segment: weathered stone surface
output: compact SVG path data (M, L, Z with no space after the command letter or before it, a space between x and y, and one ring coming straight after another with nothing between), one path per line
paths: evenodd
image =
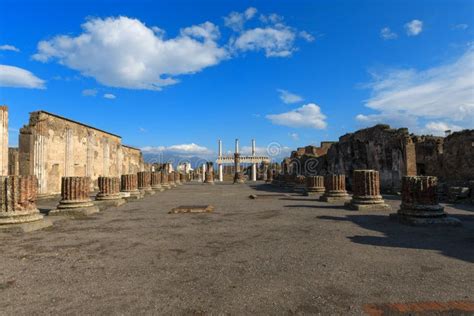
M120 206L126 203L126 200L123 199L120 191L121 183L121 179L117 177L98 177L99 192L96 197L96 201L95 203L101 210L110 207L115 207Z
M396 214L392 214L391 218L399 221L402 223L417 226L441 225L456 226L462 225L460 221L452 217L448 217L443 208L438 202L437 190L438 180L436 177L428 176L414 176L410 177L402 177L402 201L400 210Z
M169 183L169 176L166 171L162 170L161 173L161 184L164 189L170 189L171 187Z
M138 178L138 189L142 192L142 196L144 194L152 195L156 193L155 192L152 188L151 183L151 172L147 171L142 171L144 172L140 172L137 174Z
M49 215L62 215L79 216L88 215L99 212L99 209L94 204L90 198L90 178L86 177L63 177L61 183L61 200L56 210L49 211Z
M345 205L354 210L390 210L390 206L384 201L380 193L380 187L379 172L374 170L355 170L353 177L353 196L351 201Z
M469 186L469 181L474 179L474 129L453 133L444 139L442 161L443 171L441 177L443 182L445 182L450 186Z
M350 197L346 191L345 180L345 175L336 174L338 175L329 175L325 176L325 193L320 197L320 201L329 202L335 202L348 200Z
M268 183L272 183L274 179L274 170L269 168L267 171L267 176L265 182Z
M0 181L0 225L11 224L15 224L31 222L42 220L43 218L36 206L37 188L37 178L33 176L20 177L22 176L1 176Z
M307 191L306 182L306 176L301 175L297 175L299 176L296 176L294 182L295 184L293 188L294 191L297 192L303 193Z
M448 195L449 201L449 202L454 203L458 202L459 201L465 201L469 199L470 195L470 191L469 187L449 187Z
M128 174L126 175L122 175L121 180L121 188L122 196L128 200L133 200L140 199L143 197L141 193L138 189L138 178L137 174Z
M164 189L162 186L162 176L161 171L157 172L153 172L151 176L151 186L153 190L161 192L162 191L164 191Z
M177 170L176 172L175 170L174 175L175 184L179 186L179 185L183 185L182 184L180 180L180 174Z
M19 153L18 148L9 148L8 151L8 175L20 175L19 166Z
M8 128L9 124L8 107L3 104L0 108L0 176L5 176L9 175L9 139Z
M193 206L180 206L171 210L169 213L170 214L190 213L211 213L214 211L214 207L210 205L204 205L202 206L197 205Z
M173 188L177 186L175 182L175 178L174 171L168 174L168 182L171 188Z
M205 179L204 182L205 184L209 184L213 185L215 184L214 179L214 166L212 162L207 162L206 165Z
M307 183L306 186L307 187L306 194L309 195L317 194L325 192L324 181L324 177L322 176L309 176L305 178Z
M241 171L241 161L240 157L241 157L240 153L235 153L234 156L235 173L234 176L234 184L241 184L245 183L245 176Z

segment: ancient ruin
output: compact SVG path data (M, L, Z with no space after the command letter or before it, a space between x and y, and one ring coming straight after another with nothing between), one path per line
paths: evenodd
M444 207L439 204L437 192L438 180L436 177L428 176L413 176L411 177L403 177L402 182L402 201L400 209L396 214L392 214L391 218L399 221L402 223L417 226L430 226L434 225L447 226L460 226L461 222L457 219L449 216L444 212Z
M205 184L209 184L214 185L214 170L213 163L211 162L207 162L206 167L205 177L204 182Z
M121 178L121 192L123 197L128 200L135 200L143 198L142 194L138 188L138 175L136 174L130 174L126 175L122 175Z
M374 170L355 170L353 176L353 193L352 200L346 204L349 208L356 210L390 210L390 206L384 201L380 193L380 185L379 172Z
M320 197L320 201L327 202L333 202L344 201L350 198L346 190L345 181L345 175L336 174L334 175L329 175L325 176L325 182L324 184L325 190L324 194Z
M142 195L152 195L156 192L152 189L151 178L152 173L148 171L144 171L142 172L138 172L138 188L140 192L141 190Z
M157 171L159 172L153 172L151 175L151 186L153 190L160 192L164 191L164 189L162 186L162 178L161 171Z
M56 209L49 212L48 215L86 216L99 212L99 208L94 204L90 197L91 181L89 177L63 177L61 183L61 199Z
M121 179L117 177L99 177L98 180L99 192L96 196L96 201L99 201L104 204L112 206L119 206L125 204L126 201L122 198L122 195L120 191L121 187Z
M307 177L306 178L306 194L309 195L319 194L325 192L324 181L324 177L322 176L309 176Z

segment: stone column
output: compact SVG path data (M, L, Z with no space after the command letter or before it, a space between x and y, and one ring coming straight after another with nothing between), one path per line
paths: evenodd
M138 178L137 174L127 174L121 176L121 189L122 195L125 199L130 200L135 200L143 198L142 194L141 193L138 189Z
M306 178L307 188L306 195L312 195L319 194L325 192L324 181L324 177L322 176L309 176Z
M252 165L252 181L255 182L257 181L257 165L258 164L254 163ZM254 138L252 141L252 157L255 157L256 155L256 142Z
M444 212L444 208L439 203L437 194L438 178L433 176L406 176L402 178L402 201L400 210L395 214L391 214L391 218L397 220L402 223L417 226L429 226L433 225L448 226L459 226L462 224L458 219L450 217Z
M151 195L155 194L151 186L151 172L147 171L141 171L143 172L138 172L138 189L141 191L142 195L145 194Z
M350 197L346 191L345 180L345 175L327 175L325 178L325 193L320 197L320 201L328 202L347 201Z
M96 201L99 201L99 206L103 205L106 206L119 206L125 204L126 201L122 198L120 191L121 183L121 179L117 177L99 177L98 180L99 192L96 197Z
M213 164L212 162L208 162L206 165L206 170L204 183L207 184L214 185L214 169Z
M171 188L175 188L177 185L176 186L175 180L174 171L170 173L169 173L168 177L168 181Z
M49 211L49 215L60 215L81 216L88 215L99 212L98 207L94 205L89 195L90 193L90 185L91 181L89 177L62 177L61 188L61 200L56 210Z
M8 106L0 106L0 176L8 176L8 150L9 146L8 139L8 123L9 125Z
M177 171L175 171L174 174L174 179L175 183L178 187L179 184L179 186L183 184L181 183L180 178L180 173Z
M375 170L355 170L353 174L353 196L351 201L345 205L351 209L358 210L390 210L390 206L385 203L380 193L380 183L379 172Z
M181 184L183 184L187 182L187 173L180 173L179 176L180 176L180 180Z
M239 153L235 153L234 156L235 167L234 184L241 184L245 183L245 178L242 172L241 173L240 159L240 155Z
M296 192L304 193L307 191L306 180L306 176L302 175L297 175L295 178L295 185L293 189Z
M153 172L151 175L151 185L153 190L160 192L164 191L164 189L161 184L162 183L161 176L162 178L161 172Z
M267 170L267 176L266 183L272 183L273 181L273 170L269 168Z
M166 171L164 170L162 170L161 173L161 184L164 189L170 189L171 187L169 183L169 177Z
M0 176L0 225L14 224L18 224L38 221L43 219L43 218L36 206L37 190L37 178L34 176Z

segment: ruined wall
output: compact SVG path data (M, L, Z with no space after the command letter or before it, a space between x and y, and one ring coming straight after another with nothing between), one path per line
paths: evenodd
M328 149L336 142L332 142L324 141L326 142L321 142L321 143L320 147L315 146L311 145L304 147L299 148L291 153L291 158L300 158L306 155L306 156L319 157L327 154Z
M121 143L121 138L116 135L43 111L30 113L30 122L20 130L19 144L20 174L25 175L36 175L39 183L38 192L42 195L48 195L59 194L61 189L61 177L66 176L84 176L91 177L93 186L97 188L97 180L99 176L117 177L121 175L123 162L126 158ZM142 154L131 153L131 160L135 161L135 156Z
M440 176L440 172L442 168L442 160L444 137L426 136L413 136L412 138L415 145L416 150L416 154L417 174L431 176L429 175Z
M123 159L122 162L122 174L134 174L143 171L145 171L143 155L139 149L132 147L123 145L122 148Z
M379 171L382 191L390 191L399 189L401 185L401 178L405 175L416 175L416 155L415 146L409 134L407 129L392 129L387 125L377 125L373 127L360 130L354 133L347 134L341 137L338 143L332 145L325 157L325 162L321 165L325 166L327 172L332 173L342 173L347 175L349 186L352 182L352 175L354 170L359 169L373 169Z
M474 129L453 133L444 139L442 159L442 170L438 176L449 185L453 185L468 186L469 180L474 180Z
M18 148L9 148L8 151L8 175L19 175L19 153Z

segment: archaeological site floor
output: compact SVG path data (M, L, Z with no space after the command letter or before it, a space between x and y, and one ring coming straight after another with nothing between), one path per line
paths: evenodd
M446 207L447 212L463 221L463 227L432 228L404 226L389 220L390 211L351 211L344 209L343 203L331 204L316 201L318 196L310 196L273 194L270 187L263 184L247 185L217 184L213 186L192 183L80 219L55 218L54 226L44 230L21 234L0 232L0 315L39 314L114 314L205 315L230 314L235 315L286 314L359 315L371 310L378 304L436 302L464 307L474 300L474 209L466 206ZM174 207L211 204L214 208L212 213L168 214ZM385 196L395 212L401 202L397 196ZM44 201L38 206L44 211L55 206L56 201ZM257 199L250 199L248 195L257 195Z

